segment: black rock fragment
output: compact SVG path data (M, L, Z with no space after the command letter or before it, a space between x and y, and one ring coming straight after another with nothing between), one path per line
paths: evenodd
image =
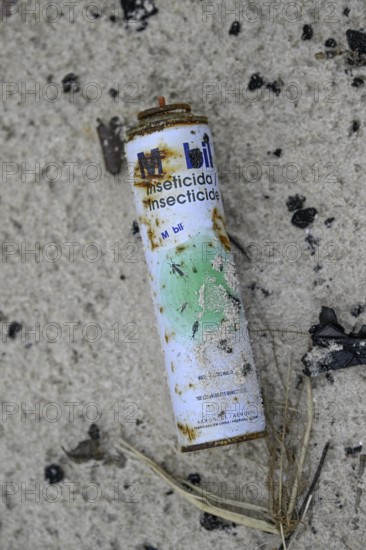
M64 478L64 474L63 470L60 465L54 464L52 464L46 467L45 468L45 479L51 484L55 484L61 482Z
M218 517L204 511L200 518L200 523L203 528L209 531L216 530L227 530L237 526L234 522L228 522Z
M118 90L114 88L110 88L108 92L110 96L114 99L116 99L117 98L119 94Z
M306 241L310 250L310 253L312 256L315 255L316 248L319 246L319 239L317 239L312 235L310 234L306 236L305 240Z
M254 73L251 77L248 86L249 91L254 91L254 90L262 88L262 87L264 84L264 80L260 75L259 73Z
M310 40L313 36L313 30L311 26L307 24L303 25L302 40Z
M366 364L366 325L362 326L358 333L351 332L347 335L344 328L338 322L337 317L333 309L323 306L319 318L319 324L312 326L309 331L314 345L313 349L302 357L302 361L305 366L304 372L307 376L314 377L332 370L336 370L358 365Z
M286 205L288 209L288 211L292 212L296 210L298 210L302 208L304 204L306 199L303 195L296 194L292 196L289 196L287 202L286 200Z
M65 93L74 92L78 92L80 91L80 87L79 78L76 74L72 73L68 73L63 79L62 82L63 92Z
M355 77L352 82L351 85L352 87L356 87L356 88L360 87L364 85L364 81L363 79L359 77Z
M351 315L356 318L358 318L364 311L364 307L362 304L358 304L352 308L351 311Z
M350 10L349 8L345 8L343 11L343 15L347 17L349 16Z
M158 11L153 0L120 0L124 15L124 19L127 21L132 21L137 23L136 31L141 31L145 29L147 25L147 20L150 16L155 15Z
M131 230L133 235L135 235L139 233L140 231L140 229L137 221L135 219L132 224L132 226Z
M237 36L240 32L241 28L240 22L238 21L234 21L231 26L229 30L229 35Z
M350 49L359 53L366 53L366 33L359 31L348 29L346 32L346 36Z
M352 456L357 454L361 452L363 447L362 444L360 444L354 447L345 447L345 452L347 456Z
M280 96L279 95L283 86L281 85L283 84L278 81L276 80L277 81L270 82L266 84L266 88L273 92L276 96Z
M331 218L327 218L324 223L327 228L331 227L331 226L335 219L334 217L329 217Z
M359 121L354 120L352 123L351 130L353 132L357 132L359 130L360 126L360 125Z
M314 208L305 208L307 209L302 209L296 210L293 216L292 215L291 223L296 226L300 228L305 228L309 226L314 220L317 214L317 210Z
M124 143L122 139L120 129L121 125L117 125L115 117L110 120L108 125L104 124L100 119L97 119L98 124L97 131L101 146L106 170L113 175L117 175L121 172L124 162Z
M190 473L187 478L189 482L193 484L194 485L200 485L201 481L201 477L199 473Z
M332 38L330 38L325 41L325 47L331 48L335 48L337 46L337 42Z
M11 322L8 328L8 337L12 339L15 339L17 335L21 330L22 329L22 325L16 321L12 321L14 322Z

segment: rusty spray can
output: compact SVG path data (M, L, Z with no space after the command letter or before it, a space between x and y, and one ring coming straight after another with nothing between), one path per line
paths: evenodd
M249 337L230 240L227 233L211 134L206 117L193 115L189 104L165 104L165 98L159 98L159 106L138 113L139 124L127 132L126 152L140 228L150 280L150 284L161 344L164 352L167 376L181 451L192 451L266 436L263 404Z

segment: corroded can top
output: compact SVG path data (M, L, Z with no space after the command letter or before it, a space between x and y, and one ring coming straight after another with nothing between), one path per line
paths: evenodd
M159 97L158 100L159 105L139 112L137 116L139 122L137 126L133 127L126 132L128 142L137 136L141 136L162 130L167 127L181 124L185 125L190 124L207 124L208 120L206 116L198 116L191 113L191 105L184 103L175 103L167 105L166 106L164 97Z

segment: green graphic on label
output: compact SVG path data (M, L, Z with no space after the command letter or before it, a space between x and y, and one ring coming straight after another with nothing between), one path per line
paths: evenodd
M193 338L198 337L200 328L210 326L219 328L222 323L227 322L231 324L234 331L238 322L241 309L241 303L234 263L218 239L206 234L198 236L183 244L168 250L166 254L162 259L158 284L160 288L160 311L169 323L175 334Z

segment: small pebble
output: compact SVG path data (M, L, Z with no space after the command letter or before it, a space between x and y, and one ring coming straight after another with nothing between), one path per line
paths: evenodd
M215 530L217 529L222 530L226 530L232 527L236 527L236 524L232 522L228 522L218 517L204 511L200 519L200 523L203 528L209 531Z
M362 444L360 444L354 447L347 447L345 448L345 452L347 456L351 456L360 453L362 450Z
M231 26L229 30L229 35L237 36L240 32L241 28L240 22L238 21L234 21Z
M315 255L316 248L319 246L319 239L317 239L310 234L306 236L305 241L306 242L308 243L310 251L311 256Z
M313 36L313 30L311 26L307 24L303 26L302 40L310 40Z
M331 227L331 226L335 219L334 217L329 217L331 218L327 218L324 223L327 228Z
M51 464L45 468L45 479L51 484L55 484L61 482L64 478L64 474L63 470L60 465L55 464Z
M359 77L355 77L352 82L351 85L352 87L356 87L357 88L364 85L364 81L363 79Z
M194 485L200 485L201 479L201 477L199 473L190 473L187 478L189 482L193 484Z
M278 82L279 81L272 81L274 82L267 83L266 88L270 90L277 96L280 94L282 87Z
M114 89L116 88L110 88L108 94L109 92L109 94L113 99L117 98L119 94L118 90Z
M346 32L346 36L348 43L349 46L352 51L355 51L361 53L366 53L366 35L364 32L348 29Z
M73 73L69 73L63 78L62 83L64 93L68 93L71 91L76 92L80 91L80 88L79 77Z
M259 73L256 73L251 76L248 86L249 91L253 91L257 89L259 89L264 85L264 81L262 77L261 77Z
M132 233L133 235L138 234L140 230L139 227L138 223L135 219L132 224Z
M364 307L362 304L358 304L352 308L351 311L351 315L356 318L358 318L364 311Z
M352 132L356 132L358 131L360 127L360 123L356 120L352 122Z
M12 339L15 339L17 335L21 330L22 329L22 325L19 323L15 321L14 321L9 325L8 330L8 337Z
M343 15L347 17L349 16L350 10L349 8L345 8L343 11Z
M317 214L317 210L314 208L308 208L304 209L300 209L296 211L295 212L291 220L291 223L296 226L303 229L304 228L308 227L314 220Z
M337 42L332 38L330 38L325 41L325 46L329 48L335 48L337 46Z
M288 211L292 212L294 211L302 208L305 202L306 198L302 195L296 194L297 195L289 196L287 202L286 200L286 205L288 209Z

